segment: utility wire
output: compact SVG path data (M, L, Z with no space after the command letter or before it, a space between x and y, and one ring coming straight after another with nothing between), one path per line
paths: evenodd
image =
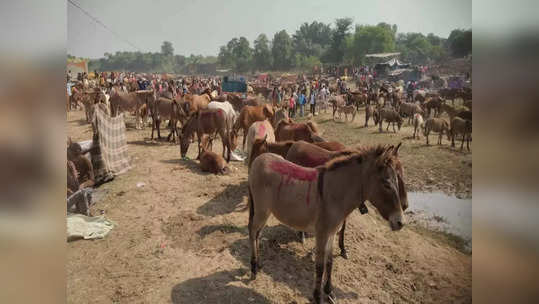
M81 11L96 23L100 25L110 32L119 39L128 44L135 49L139 51L141 51L142 50L128 40L124 38L117 33L111 29L98 19L85 10L72 0L68 0L69 3L74 6L81 10Z

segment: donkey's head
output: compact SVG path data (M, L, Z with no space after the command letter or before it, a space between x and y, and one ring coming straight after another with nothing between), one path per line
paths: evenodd
M182 131L180 138L180 146L181 158L185 158L187 152L190 144L191 137L194 131L194 127L196 123L196 113L189 117L185 125L183 126Z
M249 157L248 164L249 169L252 163L259 155L268 151L267 142L267 133L264 138L260 139L261 138L256 138L253 143L252 146Z
M369 176L367 183L364 187L364 191L365 199L369 200L377 209L384 219L388 220L392 230L400 230L404 224L404 220L403 209L407 208L407 200L402 177L402 167L398 158L398 153L400 144L396 147L392 146L386 147L379 147L367 156L374 158L369 163L366 176ZM404 197L405 202L401 201Z

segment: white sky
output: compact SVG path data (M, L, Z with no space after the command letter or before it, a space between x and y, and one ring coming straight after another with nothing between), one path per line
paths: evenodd
M128 0L73 0L86 10L120 35L144 51L160 52L160 46L164 40L172 41L176 54L188 55L192 54L217 55L220 46L225 44L233 37L245 36L251 42L261 33L265 33L271 40L274 33L285 28L290 35L304 22L311 22L315 20L332 24L336 18L351 17L356 24L375 24L382 22L397 24L399 32L421 32L425 34L432 33L446 38L454 28L472 28L472 0L366 0L340 0L336 1L320 0L303 0L299 1L281 0L266 1L236 0L223 1L219 0L160 0L150 1ZM67 52L76 56L94 58L102 57L105 52L134 51L133 47L119 39L86 16L77 7L67 4Z

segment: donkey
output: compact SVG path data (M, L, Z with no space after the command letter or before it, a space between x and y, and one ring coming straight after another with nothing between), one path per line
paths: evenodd
M232 136L236 139L239 135L239 130L242 129L243 131L243 143L242 150L245 150L245 144L247 137L247 133L250 127L254 122L259 121L263 121L267 119L272 122L275 114L274 110L272 106L265 104L267 105L255 106L247 106L243 107L241 111L239 116L233 126L232 132Z
M418 113L415 113L413 117L413 124L414 128L413 139L415 139L417 133L418 140L420 136L418 131L424 128L424 121L422 116Z
M440 118L430 118L425 121L424 128L424 134L426 138L426 144L429 145L429 139L428 137L431 131L437 132L439 133L438 144L442 146L442 137L445 131L448 140L452 140L450 138L450 131L448 123L444 119Z
M368 127L368 121L372 116L374 121L374 115L376 111L376 109L371 105L367 105L365 108L365 123L364 127ZM376 125L376 122L375 123Z
M293 140L304 140L310 142L318 141L322 141L318 135L318 131L317 127L315 123L311 121L304 123L293 123L283 120L281 120L277 127L275 131L275 135L276 141Z
M380 108L374 113L373 118L374 122L379 125L379 132L382 132L382 125L384 120L388 122L388 124L386 130L387 131L389 130L389 126L392 125L393 130L396 134L395 126L395 122L396 124L397 122L398 130L400 130L403 123L403 119L396 110L395 110L391 108Z
M258 270L259 261L258 253L260 233L271 213L281 222L297 230L314 233L316 240L315 256L316 270L315 288L313 294L315 303L322 303L322 281L325 276L324 291L331 302L335 302L331 277L333 261L332 251L334 236L346 217L366 200L370 201L378 210L394 232L404 227L404 216L399 194L396 163L398 159L398 149L393 146L364 147L348 156L339 157L316 168L306 168L292 163L275 154L269 153L262 154L253 162L248 180L249 192L249 221L248 226L251 251L251 271L254 280Z
M201 151L200 160L200 164L201 170L205 172L209 172L215 174L228 174L229 170L223 157L219 155L214 152L206 150L206 147L202 146Z
M346 106L341 106L337 107L337 112L339 115L339 119L342 119L342 115L344 112L345 117L345 121L348 122L348 116L350 113L351 117L351 123L354 120L357 112L354 106L355 105L350 105Z
M252 124L249 128L247 132L246 138L247 146L246 150L247 156L244 163L248 163L252 152L253 145L256 139L260 139L265 138L265 141L271 143L275 142L275 132L269 120L262 121L257 121ZM232 137L235 139L237 137Z
M154 137L154 130L157 129L157 136L159 140L161 138L160 133L160 125L162 120L169 120L170 132L167 137L167 141L171 139L175 142L175 135L178 135L177 128L177 121L180 121L183 125L187 119L187 115L183 109L176 100L166 98L162 97L158 97L154 102L149 104L152 120L152 128L151 139L155 138Z
M345 155L349 155L355 151L353 150L328 151L309 143L302 141L298 141L293 144L288 151L285 159L301 166L313 168L324 164L328 161L334 158ZM403 180L403 170L400 161L397 161L396 168L397 166L397 176L399 184L399 193L403 209L404 212L408 205L407 196ZM341 256L346 259L348 258L344 243L344 235L346 224L346 220L344 220L343 225L339 233L339 247L341 251ZM367 208L364 204L359 207L361 214L369 213ZM300 232L301 243L304 243L304 233ZM401 146L400 142L396 149L397 151Z
M268 141L267 135L263 138L256 138L253 143L249 156L248 163L248 168L250 168L253 161L260 155L264 153L272 153L277 154L285 158L290 148L295 142L290 140L278 142L274 142Z
M201 141L203 134L209 134L210 136L219 132L223 146L223 157L227 151L227 164L230 160L231 151L235 149L235 145L230 138L227 126L228 126L227 117L224 111L220 109L216 110L210 109L205 110L202 110L193 114L182 129L182 134L180 138L180 149L182 158L184 158L188 150L191 136L196 132L198 140L198 154L197 159L200 159L201 149Z
M336 141L324 141L320 142L314 142L312 143L320 147L329 151L340 151L346 149L346 145L345 147L343 144Z
M467 146L467 150L470 151L469 144L471 136L472 130L472 120L466 120L460 117L454 117L451 121L451 128L449 133L451 134L451 147L455 147L455 137L460 134L462 135L462 140L460 150L463 150L464 141L466 141Z

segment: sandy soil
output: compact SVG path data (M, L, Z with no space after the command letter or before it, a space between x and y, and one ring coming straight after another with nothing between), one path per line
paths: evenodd
M262 233L261 252L262 270L255 281L250 281L246 199L247 170L243 163L231 162L232 172L229 176L215 176L200 172L196 160L181 161L177 144L149 140L150 130L134 130L133 120L129 119L127 134L133 169L99 188L99 200L92 208L93 214L103 213L117 225L105 239L94 241L76 241L68 244L67 278L67 302L75 303L310 303L314 275L313 238L308 238L304 246L298 242L295 232L272 219ZM415 226L408 226L394 234L372 207L366 216L354 211L348 222L346 241L349 259L340 258L335 244L334 283L339 303L472 303L471 256L458 250L450 239ZM471 196L471 153L462 153L450 148L446 138L443 146L425 146L425 140L411 140L412 129L406 126L398 133L379 134L376 127L362 128L364 115L361 111L353 124L333 122L328 114L315 117L325 138L338 140L348 145L375 143L402 143L401 156L405 169L405 179L409 189L416 191L439 190L464 196ZM76 141L91 138L91 128L83 122L84 114L78 110L67 115L68 134ZM196 146L192 144L188 154L191 159L195 158ZM213 151L222 152L218 141ZM137 182L146 183L143 187L136 187Z

